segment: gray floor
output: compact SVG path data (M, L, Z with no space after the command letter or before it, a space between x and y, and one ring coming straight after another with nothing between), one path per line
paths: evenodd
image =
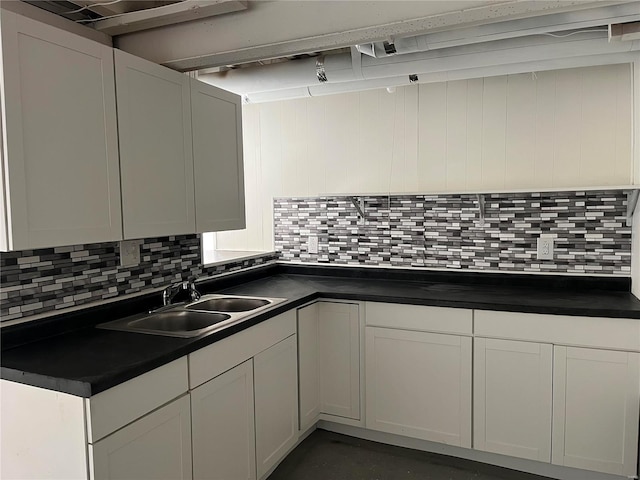
M290 454L270 476L268 480L548 480L547 478L461 459L372 442L321 430L316 430Z

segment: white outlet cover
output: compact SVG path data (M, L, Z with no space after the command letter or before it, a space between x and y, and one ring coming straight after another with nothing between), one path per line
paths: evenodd
M120 242L120 266L125 267L138 265L140 262L140 240L125 240Z
M554 256L554 235L541 235L537 240L537 258L540 260L553 260Z
M307 247L308 253L317 254L318 252L318 237L316 236L309 236L308 239Z

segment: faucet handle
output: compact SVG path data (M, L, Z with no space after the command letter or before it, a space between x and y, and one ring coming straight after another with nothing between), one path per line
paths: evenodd
M201 298L201 294L200 293L197 289L195 283L196 277L191 275L185 283L186 285L186 289L189 293L191 300L192 301L196 301L200 299Z

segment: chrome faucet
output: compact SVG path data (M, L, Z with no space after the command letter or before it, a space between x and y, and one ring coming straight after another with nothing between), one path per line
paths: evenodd
M194 279L190 277L190 279L172 284L171 284L164 289L162 294L163 300L163 305L166 306L171 305L173 300L178 293L184 291L188 292L191 301L196 301L201 298L201 294L196 290Z

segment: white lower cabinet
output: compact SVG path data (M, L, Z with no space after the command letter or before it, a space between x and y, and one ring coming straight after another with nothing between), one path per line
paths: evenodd
M318 328L319 324L318 318L319 304L315 303L297 310L298 367L299 397L299 430L304 431L316 423L320 414L320 392Z
M285 456L298 440L298 396L297 373L297 344L296 335L292 335L254 357L255 420L257 477L261 478Z
M553 347L549 344L481 338L475 337L474 347L474 448L479 450L546 462L550 462L551 456L552 389L552 379Z
M319 302L319 322L318 327L320 391L320 413L355 419L360 419L360 334L359 309L357 304Z
M316 422L320 414L331 415L331 420L339 422L343 419L356 420L361 419L360 404L360 350L360 337L361 333L359 313L359 305L354 303L321 301L298 310L299 377L300 393L300 430L305 430Z
M370 429L458 446L471 447L471 394L472 340L468 337L374 327L366 327L366 426Z
M256 476L255 447L253 362L249 360L241 364L191 391L193 454L193 478L215 480L254 480Z
M567 466L631 477L637 473L639 411L640 407L640 353L555 346L553 393L553 442L552 463Z
M191 422L189 397L185 395L119 430L94 444L89 446L91 463L91 478L95 480L129 480L192 479L191 434Z

